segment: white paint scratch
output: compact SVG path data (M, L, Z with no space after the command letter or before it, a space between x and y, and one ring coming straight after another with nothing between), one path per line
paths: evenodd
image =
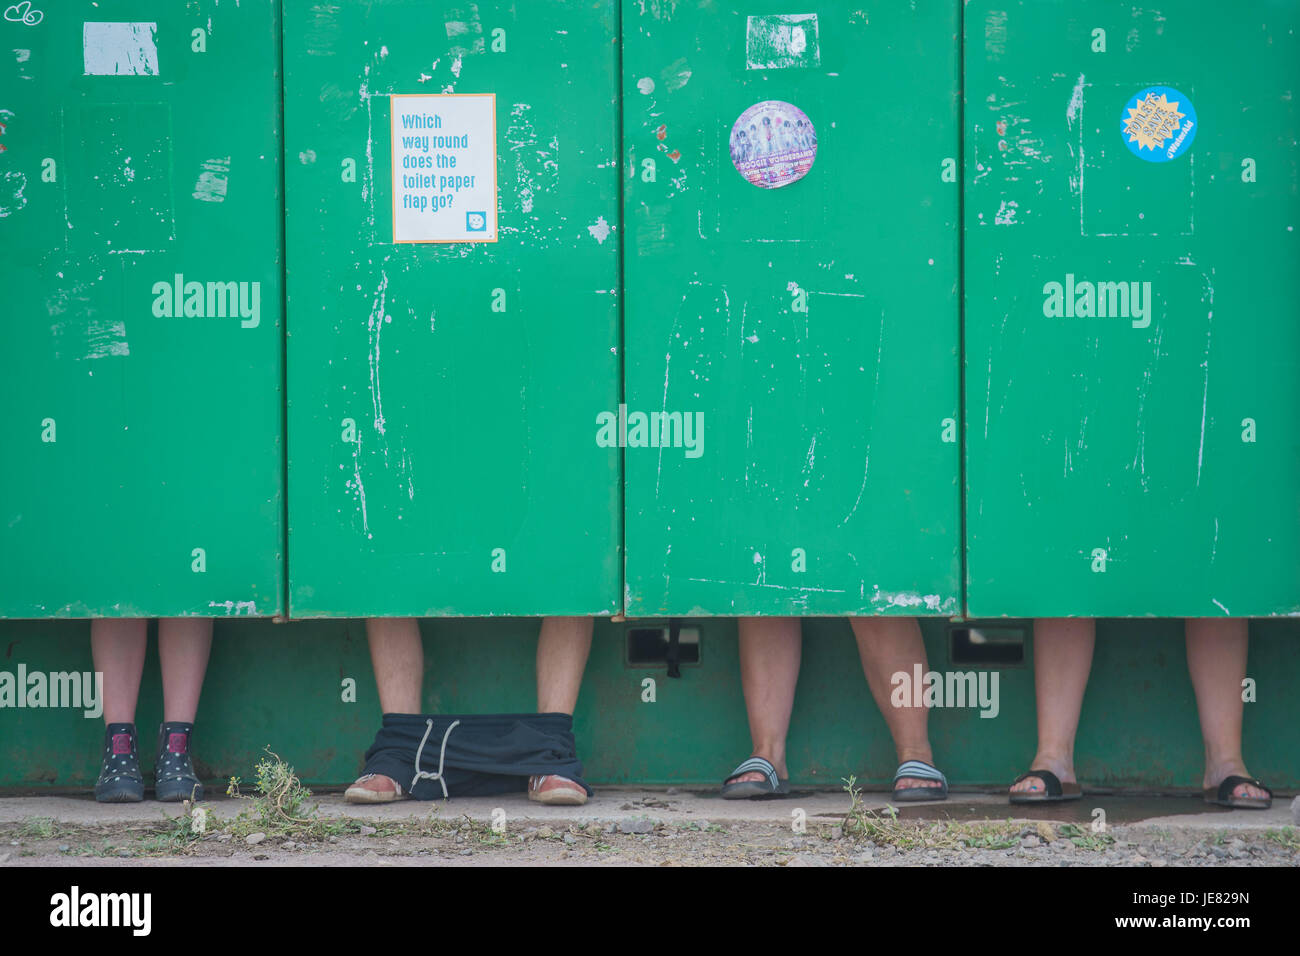
M1071 98L1067 107L1066 117L1067 121L1067 129L1072 129L1077 116L1082 106L1083 100L1083 92L1085 84L1085 75L1081 73L1072 91Z
M389 320L386 314L386 291L389 280L385 269L381 266L381 277L372 302L372 307L368 320L368 328L370 340L368 355L371 391L375 431L381 436L385 434L385 421L382 406L382 398L380 380L380 362L381 358L380 343L383 325Z
M872 605L901 608L918 608L923 606L929 611L937 613L952 614L957 612L957 601L954 597L943 598L937 594L922 595L916 592L883 592L878 585L873 587Z
M1208 392L1209 360L1211 345L1214 295L1213 280L1214 268L1209 275L1204 276L1205 290L1201 301L1207 301L1209 306L1207 317L1207 329L1204 358L1202 363L1203 373L1203 399L1197 467L1196 486L1200 485L1204 456L1205 435L1208 407Z

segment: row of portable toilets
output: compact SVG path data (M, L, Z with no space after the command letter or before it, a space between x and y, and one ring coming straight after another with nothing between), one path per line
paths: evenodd
M676 0L277 2L32 0L7 7L0 25L0 449L0 618L166 616L806 615L1267 617L1300 615L1300 167L1297 158L1300 6L1293 2L1129 4L1091 0L773 4Z

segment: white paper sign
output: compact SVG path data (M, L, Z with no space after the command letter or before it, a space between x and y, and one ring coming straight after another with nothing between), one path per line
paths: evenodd
M497 235L495 94L400 94L391 96L392 178L394 242L496 242Z

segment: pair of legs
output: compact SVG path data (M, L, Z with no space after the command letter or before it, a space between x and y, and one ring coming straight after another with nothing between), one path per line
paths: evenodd
M417 618L373 618L366 621L368 641L382 712L413 714L422 712L424 654ZM545 617L542 623L536 655L537 707L539 713L573 713L591 646L593 623L590 617ZM529 795L546 803L585 803L586 792L574 782L558 776L530 779ZM348 799L357 802L382 802L401 794L397 783L383 775L366 775L348 790Z
M103 675L103 712L105 731L103 766L95 787L96 799L105 802L136 802L144 798L144 783L139 764L135 714L146 652L147 619L97 619L91 623L91 644L95 670ZM155 796L161 801L200 799L203 789L194 771L190 755L190 741L212 642L212 620L199 618L160 619L159 647L164 699L163 723L160 727L155 772Z
M740 666L754 755L770 761L780 778L787 778L786 741L801 659L801 628L799 618L742 618L738 620ZM896 707L890 702L892 674L901 672L911 674L915 663L921 663L923 672L929 668L918 622L913 618L885 617L855 617L850 619L867 682L890 730L900 763L915 759L934 765L928 737L928 708L910 706ZM938 781L905 777L897 780L896 788L940 787ZM734 779L738 782L763 780L761 773L746 773Z
M91 627L92 656L95 670L104 675L104 719L106 723L134 723L146 652L147 619L95 619ZM164 701L163 722L194 722L210 653L212 637L212 620L201 618L172 618L159 621L159 652Z
M422 692L424 667L423 647L416 618L373 618L366 621L368 642L383 713L421 713ZM590 617L548 617L543 619L538 643L536 664L538 713L573 713L591 645L593 624Z
M1241 753L1243 704L1241 691L1246 672L1248 643L1246 619L1188 619L1185 623L1188 668L1194 688L1205 749L1204 788L1215 787L1229 775L1249 777ZM1077 782L1074 766L1074 744L1084 694L1090 672L1095 642L1095 620L1077 617L1073 619L1043 619L1035 622L1034 647L1038 742L1032 767L1051 771L1064 783ZM1046 785L1041 778L1029 776L1012 787L1015 793L1043 793ZM1268 794L1251 784L1238 784L1232 791L1236 797L1263 798Z

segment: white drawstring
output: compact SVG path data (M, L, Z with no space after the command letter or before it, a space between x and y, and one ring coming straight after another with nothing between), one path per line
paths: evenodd
M459 720L452 722L446 730L442 742L439 760L439 770L435 773L423 772L420 767L422 752L433 725L433 719L427 719L425 732L415 758L415 775L412 779L410 789L413 794L416 783L423 779L429 779L438 781L442 787L444 799L448 799L449 795L447 786L443 777L443 765L448 738L452 730L460 724Z

